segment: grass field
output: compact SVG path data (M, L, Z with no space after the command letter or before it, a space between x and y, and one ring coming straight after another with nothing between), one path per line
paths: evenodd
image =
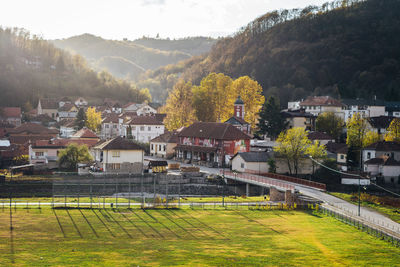
M347 266L379 265L394 266L400 262L400 249L329 217L322 217L301 211L255 210L147 210L135 209L131 210L93 209L43 209L21 209L13 210L13 239L14 255L10 253L9 209L0 210L0 266L8 266L14 261L14 266L79 266L100 266L197 265L240 265L244 266L255 265L264 266L268 265Z

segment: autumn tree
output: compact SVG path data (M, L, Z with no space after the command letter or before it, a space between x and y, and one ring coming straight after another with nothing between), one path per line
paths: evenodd
M58 162L60 166L72 171L77 169L77 164L80 163L87 163L91 161L93 159L86 145L78 145L74 143L70 144L66 147L66 148L59 151L59 157Z
M199 86L193 88L193 106L196 111L197 118L201 121L221 122L225 121L231 117L233 113L233 105L237 96L232 89L232 78L221 73L211 73L202 79Z
M86 127L96 132L100 128L101 122L101 112L96 112L96 108L94 107L89 107L86 112Z
M346 142L349 147L349 150L354 152L358 154L357 156L349 154L349 157L356 162L359 162L361 159L361 152L363 147L364 147L366 135L367 133L367 123L365 119L358 113L355 113L347 122L347 137Z
M387 129L387 133L385 135L385 141L393 141L400 142L400 119L398 118L394 118Z
M274 96L270 96L267 101L265 101L263 105L259 114L259 118L257 126L258 130L257 134L263 135L267 134L270 137L274 139L284 130L285 130L288 124L281 114L279 102Z
M274 151L278 153L287 160L288 168L290 174L295 173L293 174L297 175L299 167L299 160L306 154L308 147L312 144L308 137L307 133L304 128L299 127L295 127L282 132L281 132L276 140L277 144L274 148Z
M252 128L254 128L258 122L258 114L262 106L265 101L262 88L258 82L254 80L247 76L242 76L232 82L231 86L235 96L239 95L245 104L245 120L251 124Z
M381 140L381 136L376 132L372 131L367 131L365 135L365 137L363 141L363 147L366 147Z
M196 120L195 111L192 106L193 97L192 90L192 86L191 82L184 83L186 82L181 79L175 85L173 89L169 94L165 106L161 107L161 112L166 114L164 121L166 128L171 131L184 127L188 126Z
M325 145L322 145L318 142L320 141L316 141L309 146L308 146L305 153L315 160L320 160L326 158L327 154L327 153ZM313 160L312 163L312 173L314 176L316 163Z
M344 127L344 120L338 116L336 116L334 112L324 112L317 117L316 122L316 129L317 131L324 132L328 134L332 137L338 140L341 133Z

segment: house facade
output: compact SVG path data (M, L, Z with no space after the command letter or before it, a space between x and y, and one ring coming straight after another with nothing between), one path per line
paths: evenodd
M197 122L183 129L178 135L178 144L175 149L176 151L176 159L186 162L202 164L209 166L225 166L229 164L229 159L239 152L250 152L250 136L249 136L232 125L225 123L203 122Z
M284 117L288 124L288 128L300 127L306 130L310 131L315 129L315 118L316 118L313 114L305 112L305 110L303 109L297 109L299 110L294 110L282 111L281 114Z
M272 156L273 153L269 152L241 152L234 155L231 159L231 167L233 171L252 173L264 173L269 172L269 166L267 162Z
M141 173L143 170L144 152L142 148L128 139L121 137L118 137L102 142L93 147L92 151L96 164L100 167L106 172L117 173Z
M145 103L129 103L124 106L123 107L123 112L136 112L138 116L150 115L158 113L157 112L157 110Z
M2 107L4 108L0 108L0 120L4 121L4 122L8 123L17 127L21 125L21 108L19 107Z
M140 142L149 143L153 139L161 135L165 132L165 127L163 123L158 120L153 116L135 116L125 123L124 124L124 136L129 136L128 129L130 125L132 138Z
M46 98L48 99L39 99L38 105L37 108L37 114L39 115L43 114L47 114L50 118L55 119L56 119L58 111L59 105L58 101L56 99L52 99Z
M176 132L167 132L151 140L150 141L150 154L153 156L170 159L171 157L172 159L175 154L175 150L174 150L177 145L178 141L178 133Z
M309 97L305 100L299 103L300 107L300 108L305 110L305 112L310 113L315 116L317 116L325 112L332 112L337 116L342 118L343 120L345 117L345 113L343 109L343 104L339 101L329 96L312 96L314 97Z
M78 109L74 104L70 103L65 103L65 104L58 108L57 119L59 121L63 119L77 118L76 117L79 110Z
M251 125L247 122L245 120L245 106L243 100L242 100L239 95L238 97L234 104L234 115L226 121L224 122L231 124L238 129L247 134L251 134Z
M345 115L344 119L346 121L351 118L354 114L358 113L359 114L364 118L383 116L385 115L385 107L384 102L379 100L353 99L344 99L340 102L342 102Z

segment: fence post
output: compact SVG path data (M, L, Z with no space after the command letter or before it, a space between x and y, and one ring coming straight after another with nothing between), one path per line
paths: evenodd
M115 186L116 184L115 190L115 194L116 208L118 208L118 172L115 178Z
M156 192L156 180L157 174L153 174L153 206L155 206Z
M80 180L78 180L78 209L80 205Z
M128 178L128 185L129 189L128 202L128 207L130 210L130 205L131 199L130 201L131 197L131 180L130 173L129 171Z
M181 208L180 201L181 197L180 193L181 187L181 180L179 180L178 187L178 207Z
M168 210L168 179L166 179L166 206Z
M144 176L143 178L144 175L142 171L141 176L141 189L142 203L142 208L144 208L144 199L143 184L143 180Z
M90 207L92 210L92 191L93 179L93 175L90 177L92 177L90 183Z

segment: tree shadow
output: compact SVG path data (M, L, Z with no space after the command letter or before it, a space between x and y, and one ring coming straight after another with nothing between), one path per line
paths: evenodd
M225 239L230 240L229 238L224 236L225 235L221 233L211 226L205 223L197 218L193 217L190 213L183 209L180 210L183 212L191 218L199 223L205 227L211 230L217 234Z
M129 232L115 219L113 215L109 212L108 211L107 209L99 209L100 213L104 216L105 215L110 217L121 229L125 232L128 237L132 239L133 238Z
M170 212L166 210L163 210L155 209L156 212L160 214L168 220L174 224L179 228L181 229L187 234L191 236L195 239L199 239L195 236L185 228L183 227L175 221L172 219L171 218L166 212Z
M158 223L160 224L168 230L174 235L178 238L182 238L182 237L173 231L167 226L157 219L147 212L146 209L142 209L146 215L147 215Z
M148 237L141 228L137 225L128 217L123 213L119 211L118 211L120 215L121 215L129 222L140 232L146 237Z
M108 231L111 235L111 236L115 238L115 236L113 232L111 230L99 216L95 211L94 209L90 210L93 212L98 219Z
M171 209L171 210L168 211L170 212L180 219L187 223L189 225L195 229L193 230L195 230L202 233L205 236L203 237L208 237L212 239L216 239L214 237L204 231L200 228L193 224L188 220L178 214L179 213L175 211Z

